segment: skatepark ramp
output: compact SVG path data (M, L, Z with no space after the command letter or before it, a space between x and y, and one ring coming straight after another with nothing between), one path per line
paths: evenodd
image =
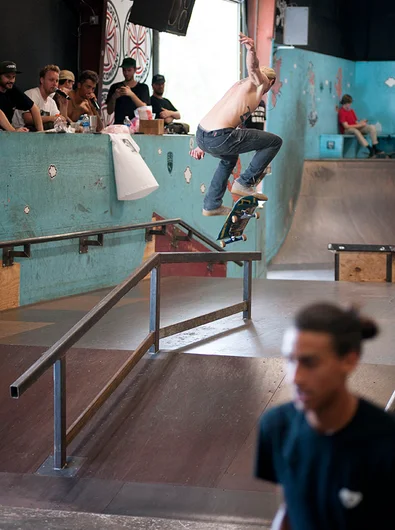
M327 249L328 243L363 244L395 244L395 160L375 159L373 160L351 160L323 161L313 160L304 162L302 182L290 230L280 250L272 261L273 265L311 265L333 264L333 256Z

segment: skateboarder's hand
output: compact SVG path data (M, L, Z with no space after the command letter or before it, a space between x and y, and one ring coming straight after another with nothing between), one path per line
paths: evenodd
M246 46L247 50L254 50L255 48L255 44L253 39L247 36L240 32L239 39L240 39L240 43Z
M205 154L205 152L198 147L197 147L189 152L190 156L197 160L204 158Z

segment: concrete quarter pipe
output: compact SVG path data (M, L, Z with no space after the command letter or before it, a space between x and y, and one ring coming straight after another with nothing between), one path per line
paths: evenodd
M305 161L300 193L296 203L295 213L290 230L280 250L272 261L272 265L313 264L333 264L333 254L327 250L328 243L369 244L395 244L395 159L374 159L372 160Z

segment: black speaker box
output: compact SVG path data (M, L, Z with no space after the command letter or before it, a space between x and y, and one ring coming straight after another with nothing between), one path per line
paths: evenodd
M163 32L167 32L182 36L186 35L193 8L196 0L134 0L129 17L129 22L157 30Z

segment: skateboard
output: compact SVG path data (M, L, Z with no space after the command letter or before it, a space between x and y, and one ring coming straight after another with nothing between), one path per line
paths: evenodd
M229 244L238 241L246 241L247 237L243 233L250 219L253 218L259 219L259 212L255 212L258 205L258 200L252 196L246 196L240 198L234 205L231 211L228 215L220 232L217 238L220 242L220 246L223 248Z

